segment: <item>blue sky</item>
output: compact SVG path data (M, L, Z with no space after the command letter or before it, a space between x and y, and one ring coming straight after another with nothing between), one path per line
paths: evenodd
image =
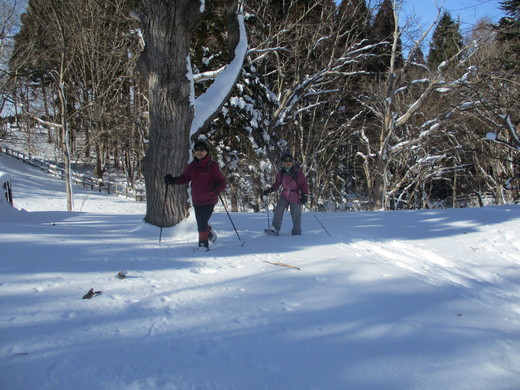
M496 22L504 15L503 11L499 9L501 1L497 0L441 0L437 1L433 0L403 0L403 12L407 15L411 15L416 14L422 27L427 27L432 23L437 13L437 4L450 12L452 16L455 20L460 19L461 25L461 32L465 34L471 31L471 27L480 19L486 15Z
M438 13L437 9L441 7L449 11L455 20L460 20L461 24L461 31L463 35L468 34L471 30L473 25L484 16L491 18L495 23L505 14L500 8L501 0L402 0L403 6L401 12L401 27L409 17L414 15L423 31L430 26L433 22ZM367 4L373 8L383 0L367 0ZM338 4L342 0L335 0Z
M413 0L403 0L403 3L400 15L400 26L403 33L402 39L403 45L403 51L407 52L407 46L417 39L425 30L431 26L438 14L438 8L449 11L454 20L460 20L460 29L463 36L470 35L472 28L478 21L484 17L490 18L492 22L497 22L501 17L505 16L504 12L500 9L501 0ZM434 29L432 29L426 39L421 46L426 56L429 51L429 45ZM408 19L415 15L414 19L418 24L407 30L402 28ZM381 0L371 0L372 4L376 4Z

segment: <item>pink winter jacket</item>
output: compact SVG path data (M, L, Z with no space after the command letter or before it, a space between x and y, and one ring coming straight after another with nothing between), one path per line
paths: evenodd
M209 154L202 160L195 159L190 163L182 174L176 178L176 184L184 184L191 181L191 192L193 205L208 205L218 203L218 194L226 188L227 182L221 171L217 162L211 160L211 156Z
M307 181L302 171L295 166L294 165L288 173L283 169L277 173L274 184L271 186L271 190L274 191L281 187L282 191L281 196L286 199L290 203L301 203L300 198L302 194L308 194L309 190Z

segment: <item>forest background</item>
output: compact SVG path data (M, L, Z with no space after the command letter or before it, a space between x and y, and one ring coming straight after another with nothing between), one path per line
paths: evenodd
M280 152L289 148L310 180L312 209L327 210L408 209L514 203L520 199L519 73L520 35L520 0L501 1L505 16L496 23L484 18L476 23L469 34L461 33L461 22L442 8L430 30L421 28L415 19L400 20L400 4L390 0L380 2L317 0L245 0L243 6L249 47L239 80L224 107L202 133L213 145L213 152L229 182L227 193L234 211L263 208L261 193L278 168ZM54 149L54 161L62 163L67 152L75 170L87 170L100 179L116 171L132 187L142 186L142 164L149 136L148 91L138 66L143 40L139 22L129 15L140 7L139 0L29 0L26 8L11 0L2 0L0 108L13 107L13 114L2 119L0 142L22 136L28 152L35 148L37 135L44 131L49 146ZM226 17L227 0L206 1L207 12L190 40L196 94L203 94L230 58Z

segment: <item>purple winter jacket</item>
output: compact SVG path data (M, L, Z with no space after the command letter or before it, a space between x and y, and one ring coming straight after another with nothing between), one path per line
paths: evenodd
M194 206L215 204L218 203L218 194L226 188L227 182L221 171L217 162L211 160L209 153L204 159L200 160L196 158L188 165L183 173L176 178L175 184L184 184L191 181L191 189L192 201Z
M292 166L288 174L284 168L277 173L274 184L271 186L271 190L275 191L282 186L282 191L281 196L286 199L290 203L301 203L300 198L302 194L308 194L309 190L307 180L302 171L295 166Z

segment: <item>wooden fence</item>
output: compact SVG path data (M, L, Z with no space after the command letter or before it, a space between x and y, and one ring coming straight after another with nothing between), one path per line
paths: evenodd
M100 192L106 191L109 194L113 194L117 196L123 196L127 198L133 198L137 201L146 201L145 189L135 189L123 184L113 183L90 177L85 175L72 172L72 180L74 184ZM65 181L65 170L57 165L49 163L28 154L4 147L0 145L0 152L7 154L21 160L29 165L37 167L46 172Z

